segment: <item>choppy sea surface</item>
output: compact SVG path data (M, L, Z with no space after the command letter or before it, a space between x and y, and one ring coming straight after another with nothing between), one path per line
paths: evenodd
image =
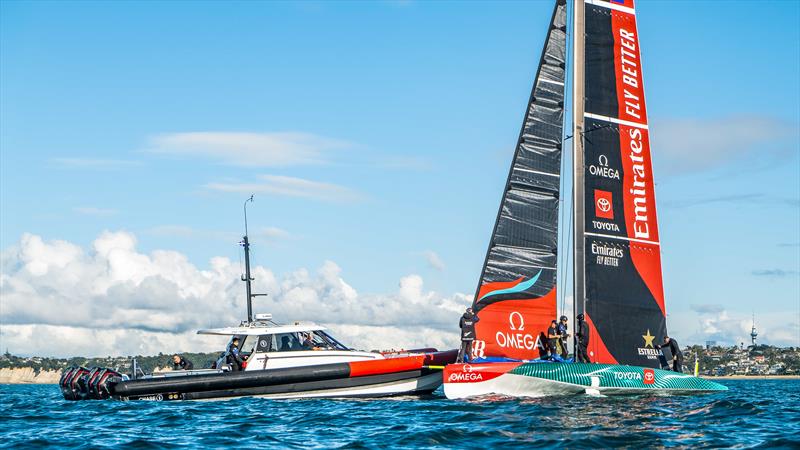
M215 448L534 448L685 447L800 448L800 380L727 380L728 392L704 396L612 397L573 396L530 399L491 398L467 401L449 401L438 391L433 396L362 400L276 400L245 398L211 402L176 402L64 401L56 385L0 385L0 448Z

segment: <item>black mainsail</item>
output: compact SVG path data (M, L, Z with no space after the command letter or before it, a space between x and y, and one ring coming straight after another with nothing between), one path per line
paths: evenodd
M522 127L517 144L474 301L474 308L479 318L472 357L502 357L520 359L531 359L539 356L540 335L556 312L556 283L560 170L563 132L566 53L566 0L558 0L555 6Z
M583 188L577 194L586 206L583 217L576 217L576 241L584 244L581 258L575 261L576 279L583 277L584 289L576 289L576 310L584 311L592 329L589 350L592 361L596 362L658 367L658 351L653 348L655 339L660 340L666 333L665 307L662 281L659 237L656 216L653 176L649 145L649 132L645 104L639 39L633 0L578 0L585 9L585 46L583 60L575 62L585 68L583 128L583 167L575 171L576 185Z

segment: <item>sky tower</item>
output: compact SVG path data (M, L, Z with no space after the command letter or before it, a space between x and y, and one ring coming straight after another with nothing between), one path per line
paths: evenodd
M752 347L756 345L756 341L758 334L756 330L755 324L754 321L754 316L753 314L752 326L750 335L752 343Z

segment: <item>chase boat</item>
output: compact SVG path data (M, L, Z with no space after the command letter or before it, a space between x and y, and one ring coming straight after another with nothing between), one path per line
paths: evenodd
M245 252L246 272L242 279L247 285L248 319L233 327L199 330L198 334L226 336L228 341L227 349L210 369L188 370L143 374L136 366L135 359L130 375L107 368L70 367L63 372L59 384L64 398L68 400L102 399L167 401L172 400L203 400L250 396L274 398L353 397L372 397L429 394L442 385L442 367L456 360L456 350L438 352L435 348L383 353L354 350L345 346L328 333L324 327L315 324L295 322L291 325L282 325L272 321L272 314L252 314L252 298L262 294L251 294L249 243L246 232L242 244ZM245 359L241 372L227 363L233 339L239 340L239 353Z

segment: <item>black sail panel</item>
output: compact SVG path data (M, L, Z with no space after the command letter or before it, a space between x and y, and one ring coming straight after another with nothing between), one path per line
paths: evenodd
M473 305L480 321L476 324L476 341L473 346L473 357L504 357L522 359L538 357L541 346L539 338L556 312L555 300L558 220L558 204L563 130L566 51L566 1L558 0L555 7L517 145Z
M584 125L585 189L583 193L586 207L584 220L585 266L585 311L592 330L589 350L592 361L658 367L657 352L654 348L667 332L652 170L638 33L633 0L588 0L585 4L585 104Z

